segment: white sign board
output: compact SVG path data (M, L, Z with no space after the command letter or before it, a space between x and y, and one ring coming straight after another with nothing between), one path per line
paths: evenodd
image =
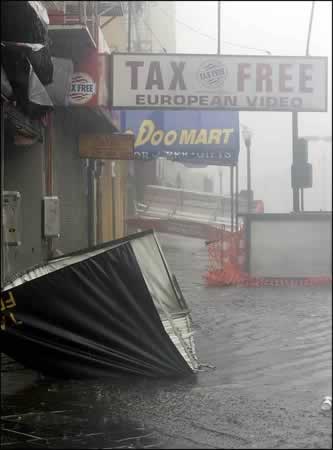
M327 57L265 56L240 56L172 54L112 53L112 106L116 108L137 109L180 109L270 111L327 111Z

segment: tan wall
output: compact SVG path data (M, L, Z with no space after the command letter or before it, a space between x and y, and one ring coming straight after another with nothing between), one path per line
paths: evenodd
M102 30L105 39L109 46L112 51L127 51L127 31L126 18L122 16L123 17L116 17L110 22L102 28ZM105 18L101 17L101 27L110 18Z
M106 160L103 170L99 185L99 229L98 238L100 242L122 237L126 234L126 224L128 176L128 163L125 161L117 161L115 164L115 177L112 181L112 163ZM176 48L175 21L175 2L163 1L161 2L148 2L146 5L144 21L149 23L149 27L140 22L139 26L143 39L152 39L152 51L161 51L161 42L165 47L168 52L174 52ZM114 18L108 23L103 28L103 24L111 18L101 18L101 25L105 40L112 51L127 51L128 45L128 37L127 16ZM136 167L137 176L139 180L143 179L147 182L152 184L156 182L156 161L140 165L140 169ZM133 20L133 28L132 37L136 34ZM168 16L160 10L162 8L168 12Z
M126 213L127 191L128 165L127 161L114 161L114 170L115 178L112 177L112 161L105 159L99 186L99 221L98 238L99 242L105 242L114 239L120 238L126 235ZM102 29L106 41L112 51L127 51L127 32L126 19L123 17L116 17ZM110 19L101 17L101 25Z
M128 171L128 165L126 161L117 161L116 164L116 171L117 175L115 179L115 215L116 217L115 238L123 237L126 233L126 226L125 222L126 216L127 185Z
M104 242L123 237L126 233L125 219L126 215L127 187L127 161L114 161L114 172L112 169L112 161L105 161L99 183L99 223L98 238L99 242ZM115 175L113 178L113 171Z

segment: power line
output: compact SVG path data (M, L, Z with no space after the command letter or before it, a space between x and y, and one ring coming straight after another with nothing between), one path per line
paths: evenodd
M175 18L175 21L186 27L192 31L205 37L215 41L217 40L216 38L210 35L204 33L199 30L194 28L186 23L179 20ZM172 18L173 18L170 14L170 13L165 10L159 6L158 5L158 9L164 13L166 15Z
M141 19L144 24L148 29L151 33L153 37L154 37L161 47L162 50L166 53L167 53L167 51L165 47L164 47L162 42L161 41L153 31L152 29L143 18L142 16ZM137 24L138 23L138 19L137 15L133 15L134 22ZM125 27L125 25L123 22L123 26Z
M157 41L161 47L165 54L166 52L167 54L167 51L163 44L153 31L152 29L142 17L142 20L144 24L149 30L152 34L153 36Z
M199 30L180 20L175 18L175 21L180 24L186 27L193 32L216 42L217 38L213 36L206 34ZM261 49L253 47L246 46L228 41L222 40L223 44L225 44L236 47L241 48L255 50L267 53L267 54L271 54L271 52L265 49ZM172 17L168 12L159 6L158 5L159 10L163 12L166 16Z

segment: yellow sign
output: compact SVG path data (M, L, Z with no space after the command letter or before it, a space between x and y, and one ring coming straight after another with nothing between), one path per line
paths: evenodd
M171 130L165 131L158 128L153 120L147 119L141 123L135 142L135 148L148 144L155 146L162 145L169 147L175 145L195 145L199 146L206 145L228 145L231 137L235 132L234 128L217 128L207 129L203 128L199 129L192 129L184 128L177 130ZM130 133L129 129L126 133Z
M130 134L121 134L116 133L114 134L84 134L80 135L79 153L81 158L105 159L120 160L130 160L134 159L134 143L135 137Z
M7 298L1 297L1 304L0 323L0 327L2 331L4 331L11 326L18 325L22 324L22 321L18 321L15 316L14 312L11 309L16 307L16 302L14 297L11 291L8 292L8 296Z

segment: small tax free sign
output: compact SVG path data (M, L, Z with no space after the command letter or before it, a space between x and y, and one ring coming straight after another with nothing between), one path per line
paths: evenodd
M114 108L139 109L179 109L273 111L327 111L327 57L257 56L243 56L239 55L229 56L213 55L112 53L112 104Z

